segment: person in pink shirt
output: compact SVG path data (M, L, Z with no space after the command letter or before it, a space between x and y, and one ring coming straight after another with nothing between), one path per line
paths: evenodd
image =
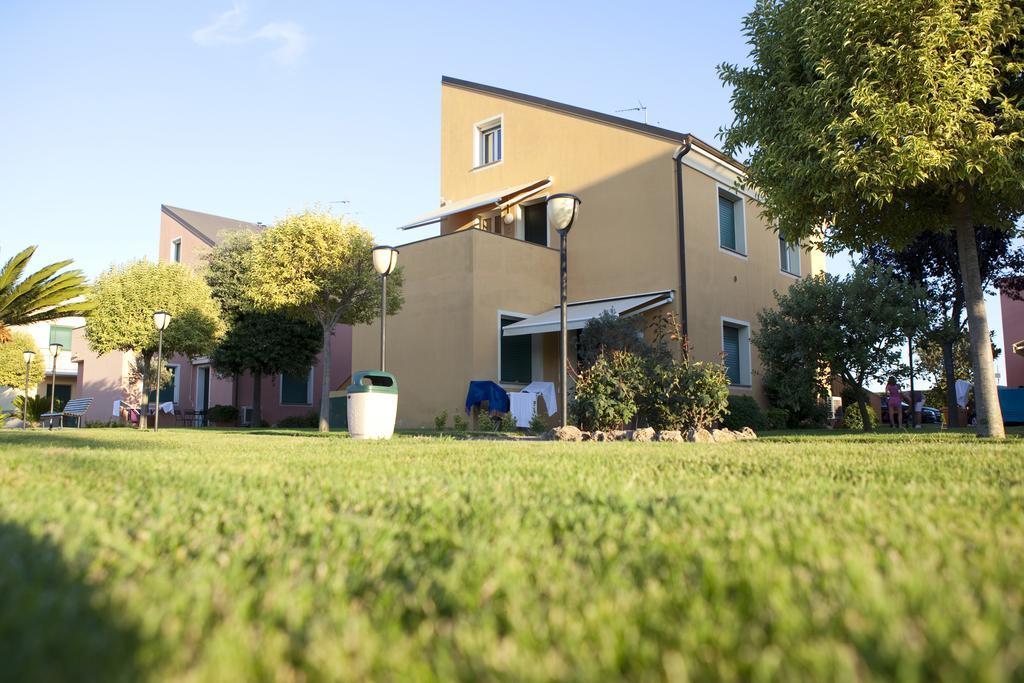
M890 425L894 428L902 428L902 407L903 395L899 385L894 377L890 375L886 387L887 401Z

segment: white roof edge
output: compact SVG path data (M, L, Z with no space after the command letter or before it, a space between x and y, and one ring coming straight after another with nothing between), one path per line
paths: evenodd
M554 179L550 176L530 182L476 195L441 207L418 217L409 223L399 226L398 230L407 230L435 223L448 216L492 204L497 208L501 203L503 198L518 195L515 199L520 201L551 185Z
M674 297L674 290L662 290L653 292L633 294L574 302L567 304L567 309L588 305L608 303L629 299L638 300L627 312L618 314L628 316L644 312L673 301ZM560 330L560 321L550 319L551 313L558 310L558 306L539 314L526 318L503 328L502 334L506 336L516 336L552 332ZM599 310L595 309L591 314L581 318L567 320L567 329L576 330L581 329L592 319L610 308L602 308Z

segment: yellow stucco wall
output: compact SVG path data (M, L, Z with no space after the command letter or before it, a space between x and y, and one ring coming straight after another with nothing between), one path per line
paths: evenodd
M681 141L643 133L556 110L446 83L441 91L441 198L450 202L551 177L553 184L531 200L556 192L573 192L582 198L581 211L569 236L569 301L674 289L673 310L680 313L680 281L675 159ZM535 315L558 303L558 251L475 230L477 209L444 219L440 229L442 237L403 246L400 262L406 270L404 311L389 320L389 368L400 377L400 426L427 426L440 409L457 410L470 379L497 379L498 310ZM778 239L761 218L754 197L744 197L746 255L743 259L718 248L717 188L734 186L737 170L696 149L685 156L682 171L684 186L688 327L694 354L698 359L719 360L722 347L722 317L748 322L756 330L758 310L774 305L773 290L786 290L796 279L780 270ZM477 124L501 116L504 156L500 163L474 169ZM374 325L355 329L353 369L376 366L378 326ZM550 333L539 340L546 380L557 376L556 336ZM752 387L735 387L735 391L761 397L756 348L751 347ZM824 269L822 254L801 253L801 274ZM557 235L549 229L549 245L557 248ZM433 234L437 227L416 229Z

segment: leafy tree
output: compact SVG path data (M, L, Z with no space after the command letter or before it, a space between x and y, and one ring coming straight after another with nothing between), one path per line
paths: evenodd
M925 301L930 314L929 326L917 336L918 354L928 367L926 372L936 381L936 388L945 391L944 400L948 408L950 426L958 426L958 414L955 389L955 378L973 376L969 356L969 336L965 335L964 303L965 299L955 236L950 233L927 232L919 236L910 244L899 251L884 241L868 247L863 255L866 260L891 268L898 277L921 285L926 291ZM1024 282L1016 283L1012 275L1024 271L1024 247L1018 246L1014 231L993 229L980 225L976 231L981 282L986 293L993 293L995 284L1001 284L1007 293L1018 296L1024 294ZM933 364L938 350L938 365ZM934 397L940 395L933 389Z
M921 297L921 289L897 279L889 270L873 265L858 265L851 274L843 278L824 273L805 278L790 287L786 294L775 294L779 306L759 312L760 328L753 338L768 373L783 374L788 371L798 375L810 370L816 378L831 373L856 390L863 424L869 424L865 384L897 371L901 364L901 345L905 337L904 330L922 325L925 319L922 309L914 304Z
M883 239L899 250L927 231L955 233L972 348L979 436L1003 437L1004 431L996 393L975 227L983 224L998 230L1011 230L1024 208L1024 95L1022 32L1024 13L1017 1L979 0L970 3L932 0L760 0L745 20L744 30L752 49L750 66L722 65L721 78L733 88L734 122L722 132L727 151L750 150L746 181L762 193L765 212L788 241L807 240L823 236L827 245L861 251Z
M0 387L10 387L23 389L25 385L25 379L26 365L23 359L23 351L30 350L36 352L29 369L29 386L36 386L42 381L45 374L44 356L40 353L36 343L32 336L24 332L12 331L8 341L0 342Z
M953 393L954 401L948 410L950 425L954 426L958 407L955 401L955 378L971 377L970 340L966 330L962 330L954 343L947 345L944 340L927 336L921 340L915 350L918 358L917 368L922 375L932 380L934 385L929 394L929 402L938 405L947 400L949 393ZM953 372L951 381L946 372L946 352L947 346L951 351ZM993 342L992 348L993 358L997 359L1002 352Z
M204 275L230 326L210 357L213 366L218 372L239 375L245 372L251 373L253 381L252 410L252 424L258 426L262 420L262 376L280 373L303 374L312 365L320 348L321 332L318 325L277 311L263 312L255 311L248 295L249 261L256 236L253 232L240 232L226 235L215 248L207 254Z
M0 270L0 343L11 340L11 327L24 325L71 316L84 315L89 312L91 304L83 298L89 291L84 274L79 270L63 270L73 262L66 260L50 264L31 274L25 274L29 262L37 247L33 246L25 249L7 261Z
M157 352L158 335L151 315L158 310L167 310L173 317L163 335L163 353L165 358L177 353L190 357L210 354L223 330L219 307L205 282L188 268L176 263L157 263L141 260L113 267L99 277L92 291L93 310L86 328L85 334L91 349L99 354L117 351L134 353L142 381L140 429L147 427L149 386L155 376L153 360Z
M579 336L579 350L582 366L586 368L594 364L603 354L615 351L624 351L643 357L649 357L656 349L644 338L643 318L639 316L629 316L623 317L606 310L600 315L588 321Z
M329 432L330 339L337 324L367 324L378 318L380 302L379 279L372 265L373 236L354 223L322 211L307 211L300 214L287 217L257 236L252 249L248 294L257 310L285 312L319 324L322 332L323 375L319 427L321 432ZM400 269L389 277L387 313L397 313L402 304L402 273Z

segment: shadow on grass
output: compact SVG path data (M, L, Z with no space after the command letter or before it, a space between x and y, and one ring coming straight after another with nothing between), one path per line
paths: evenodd
M86 583L80 573L67 566L58 548L50 542L36 538L17 525L0 521L0 610L0 678L12 681L68 681L72 680L133 681L143 677L135 658L140 639L135 630L125 625L111 605Z
M142 433L132 430L120 430L112 437L103 438L89 435L90 431L102 431L108 435L115 430L31 430L27 431L10 429L11 430L0 430L0 445L7 447L21 446L29 449L37 448L42 452L52 449L109 449L160 450L165 448L166 444L162 444L150 433Z

